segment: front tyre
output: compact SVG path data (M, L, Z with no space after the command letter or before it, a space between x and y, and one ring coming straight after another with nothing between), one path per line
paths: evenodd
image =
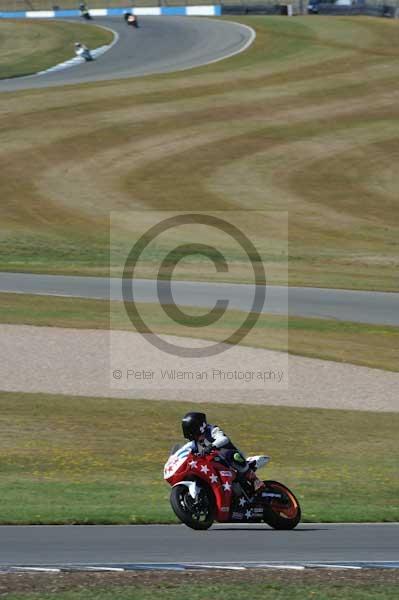
M190 494L187 486L181 484L172 488L170 499L172 508L179 520L189 527L195 530L206 530L213 524L215 508L213 497L208 489L202 486L197 499L193 499Z
M273 528L279 530L287 530L294 529L301 520L301 509L298 501L295 496L285 485L275 481L265 481L266 487L262 492L271 495L267 498L268 502L264 510L264 521Z

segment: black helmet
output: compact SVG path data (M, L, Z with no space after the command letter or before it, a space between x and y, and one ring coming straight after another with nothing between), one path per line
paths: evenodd
M182 426L183 434L185 438L190 440L194 440L204 432L207 425L206 415L204 413L196 412L189 412L183 417L182 422Z

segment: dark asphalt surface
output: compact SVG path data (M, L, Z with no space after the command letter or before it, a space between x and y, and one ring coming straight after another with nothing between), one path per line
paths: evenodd
M266 299L262 312L276 314L286 314L309 317L318 317L357 322L399 326L399 293L391 293L314 288L267 286ZM100 299L122 300L121 281L115 278L111 279L96 277L56 276L1 272L0 277L0 292L9 292L65 296ZM208 308L213 307L218 299L228 299L230 308L247 311L252 307L255 286L239 284L225 284L178 281L171 284L175 303L185 306L192 306ZM156 281L136 279L134 283L134 299L139 302L158 302ZM160 302L166 297L161 284Z
M0 565L22 564L111 563L152 562L168 563L175 562L196 562L203 563L253 561L399 561L399 524L364 524L358 525L342 524L305 524L292 531L276 531L262 525L216 525L206 532L195 532L182 525L122 526L4 526L0 528Z
M61 71L30 77L12 79L0 81L0 92L99 81L175 71L200 66L240 51L252 41L253 33L251 29L239 24L215 19L188 17L157 17L139 17L140 27L136 29L125 24L122 17L98 17L92 23L110 28L119 34L119 40L111 49L93 62L81 64ZM74 54L71 48L71 59Z

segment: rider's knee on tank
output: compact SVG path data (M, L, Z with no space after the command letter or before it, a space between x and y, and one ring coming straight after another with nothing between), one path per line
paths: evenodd
M240 452L237 451L233 453L232 460L233 465L237 470L240 474L244 474L248 472L249 467L247 462L245 458Z
M239 464L246 464L246 461L244 457L238 452L234 452L233 456L233 460Z

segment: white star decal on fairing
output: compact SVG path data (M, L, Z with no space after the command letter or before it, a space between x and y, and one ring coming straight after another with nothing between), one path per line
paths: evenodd
M250 519L252 516L252 512L251 510L247 510L245 513L245 517L248 519Z
M191 468L196 468L197 466L197 461L193 460L188 463Z
M210 477L211 484L212 483L216 483L218 481L218 477L214 474L213 473Z
M231 484L227 481L223 483L223 489L226 491L230 491L231 489Z
M207 465L203 465L202 467L201 465L201 472L205 473L206 475L209 471L209 467L208 469Z
M244 497L241 497L239 501L239 505L242 507L244 507L246 503L246 501Z

